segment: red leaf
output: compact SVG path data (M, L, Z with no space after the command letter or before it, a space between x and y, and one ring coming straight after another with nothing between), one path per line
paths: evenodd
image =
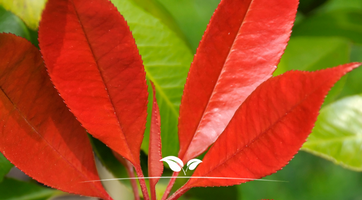
M67 105L86 129L94 136L131 162L135 167L140 169L139 156L146 121L147 109L147 88L142 61L128 26L124 19L109 0L49 0L43 13L39 31L39 40L42 53L51 78Z
M61 190L82 195L99 197L105 199L111 199L103 188L100 182L92 182L92 180L99 180L94 162L92 149L86 132L75 118L68 110L51 83L46 71L39 51L25 39L8 34L0 34L0 104L0 138L0 150L10 161L27 174L42 183Z
M163 165L162 161L159 161L162 159L161 146L161 134L160 136L161 129L159 108L157 103L156 96L156 90L154 84L151 82L152 87L153 91L153 99L152 116L151 121L150 136L149 149L148 168L149 176L152 177L159 177L162 175L163 171ZM159 178L155 179L153 179L153 178L148 181L150 182L151 198L152 200L156 200L156 195L155 188L156 184L159 180Z
M290 35L298 4L298 0L272 0L222 0L210 22L201 42L188 76L180 109L179 128L180 151L178 156L186 161L200 154L218 138L238 108L255 88L271 76L285 48Z
M246 100L237 111L223 133L218 139L205 156L202 163L198 167L192 176L199 177L231 177L237 179L191 179L177 192L169 199L175 199L181 195L191 187L222 186L228 186L248 182L244 179L257 179L276 172L288 163L301 147L304 142L311 131L317 118L319 109L323 102L325 96L334 83L347 72L360 65L360 63L354 63L315 72L306 72L294 71L288 72L280 76L269 79L258 87Z

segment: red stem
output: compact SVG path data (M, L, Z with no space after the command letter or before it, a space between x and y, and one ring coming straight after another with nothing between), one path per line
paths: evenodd
M151 191L151 200L157 200L156 195L155 187L153 186L152 185L150 189Z
M140 178L138 179L140 184L144 199L145 200L150 200L149 197L149 196L146 184L144 177L144 175L141 168L139 167L135 167L136 172L138 177Z
M161 200L166 200L171 191L172 188L176 180L177 175L178 177L179 172L174 172L170 181L169 184L168 184L166 189L163 195Z

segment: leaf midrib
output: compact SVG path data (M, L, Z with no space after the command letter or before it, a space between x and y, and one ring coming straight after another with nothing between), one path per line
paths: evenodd
M97 68L100 74L102 81L106 88L109 88L106 81L105 80L103 74L101 70L97 59L90 41L86 32L75 5L73 0L71 0L74 10L78 19L78 21L81 27L85 37L88 44L94 60L96 62ZM134 157L133 152L132 152L128 143L129 143L119 120L118 112L116 112L115 107L115 105L112 99L108 89L106 91L108 98L112 106L112 108L113 112L116 117L117 120L116 120L118 124L120 129L121 129L121 133L125 139L126 140L125 144L126 144L128 150L132 156L132 159L134 159ZM134 162L136 162L135 160Z
M259 140L260 137L266 134L270 130L279 122L283 119L291 112L301 104L312 94L318 89L325 85L327 83L323 83L325 84L321 84L318 88L316 88L307 95L294 106L287 111L286 111L284 115L282 116L272 124L264 131L257 136L247 144L243 147L237 150L231 155L226 159L225 158L224 162L217 165L204 174L205 175L206 175L213 172L216 169L223 165L224 165L231 159L238 154L246 149L250 149L250 147L252 144ZM247 148L248 146L249 148Z
M56 149L44 138L42 134L38 132L38 131L35 127L26 117L20 110L16 105L10 98L1 86L0 85L0 89L1 91L12 105L13 105L13 107L17 112L20 116L31 129L48 145L52 150L62 158L62 160L66 161L70 167L74 169L78 172L80 176L84 178L85 180L89 180L85 174L74 166L71 162L67 159ZM99 191L97 186L93 184L93 180L91 185L97 190L95 191Z

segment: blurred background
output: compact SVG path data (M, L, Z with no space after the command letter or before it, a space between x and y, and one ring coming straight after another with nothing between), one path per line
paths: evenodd
M274 174L265 178L277 181L254 181L231 187L199 188L191 189L182 199L208 200L227 199L250 200L254 199L295 200L322 200L362 200L362 163L359 167L351 167L336 158L325 156L311 147L305 146L286 167ZM295 24L289 44L274 75L278 75L289 70L306 70L311 71L335 66L356 61L362 62L362 0L301 0ZM220 0L127 0L144 11L152 15L176 34L185 44L190 52L194 54L210 19ZM48 199L53 196L64 196L64 193L47 188L26 177L20 175L14 168L6 177L2 178L12 166L0 155L0 194L0 200L13 200ZM15 10L8 5L10 0L0 0L0 32L9 32L24 37L37 46L37 26L40 16L45 0L40 0L33 4L27 4L31 12L27 15L21 15L24 11ZM341 99L354 95L362 94L362 66L342 79L332 90L325 103L323 108ZM350 154L362 161L362 128L357 134L359 148ZM147 152L142 155L142 162L147 163ZM166 182L161 182L158 186L160 190L164 189ZM105 162L101 160L108 170L112 171ZM128 199L121 195L117 199ZM179 180L176 185L181 185L183 181ZM362 127L362 123L360 119L357 123ZM362 111L357 117L362 118ZM72 196L66 199L77 199ZM130 24L132 30L135 25ZM101 157L100 151L96 154ZM117 177L117 172L112 174ZM342 162L342 165L334 164ZM188 64L192 60L187 60ZM166 174L172 172L168 170ZM109 172L101 172L105 174Z

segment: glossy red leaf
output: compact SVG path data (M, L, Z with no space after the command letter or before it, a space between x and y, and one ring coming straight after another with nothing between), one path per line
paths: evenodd
M0 150L10 161L27 174L40 182L55 188L68 192L82 195L99 197L105 199L111 199L102 186L99 180L90 143L85 130L70 112L54 88L45 69L39 50L24 39L10 34L0 34L0 112Z
M163 165L162 161L159 161L162 159L161 144L161 123L159 109L156 98L156 90L154 84L151 82L152 87L153 91L153 103L151 121L150 134L148 162L148 168L149 176L152 177L159 177L162 175L163 171ZM149 180L151 193L151 198L152 200L156 200L156 193L155 188L156 184L159 180L159 178L152 178Z
M258 179L276 172L288 163L301 147L310 133L318 116L319 110L328 91L338 79L351 70L361 64L359 62L328 69L314 72L291 71L279 76L271 78L259 86L246 100L237 111L225 130L218 139L205 156L202 163L196 169L193 175L195 177L227 177L236 179L211 179L199 178L191 179L178 191L169 199L175 199L192 187L221 186L228 186L238 184L249 181L251 179Z
M255 88L270 77L275 69L285 48L290 35L298 4L298 0L272 0L222 0L211 20L200 44L190 70L183 95L180 109L179 128L180 151L179 156L183 161L187 161L203 152L218 138L238 108Z
M41 49L50 77L67 105L86 129L94 136L135 165L136 169L140 169L139 164L139 155L145 127L147 112L147 88L142 61L128 26L126 22L111 2L107 0L49 0L43 13L39 31L39 40Z

